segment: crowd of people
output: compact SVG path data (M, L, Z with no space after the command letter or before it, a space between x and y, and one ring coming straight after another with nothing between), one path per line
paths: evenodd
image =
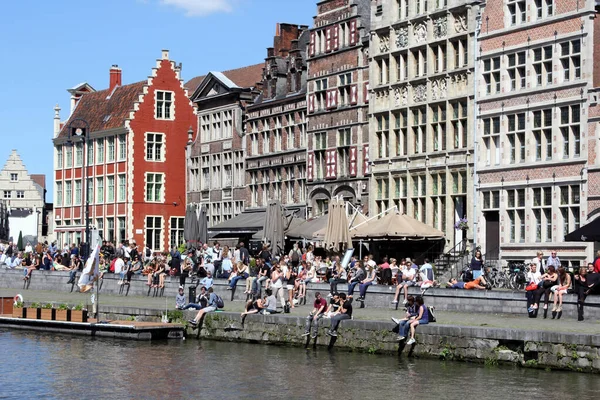
M393 303L402 302L407 311L405 318L396 320L400 340L413 341L416 326L428 323L430 311L424 306L423 295L427 288L439 286L431 262L425 258L420 266L410 258L399 259L382 257L378 264L370 253L362 258L352 256L345 266L337 255L331 256L316 254L311 244L303 249L297 244L286 254L275 258L267 244L252 257L242 241L233 248L214 242L180 252L176 246L160 254L133 242L124 241L118 245L104 241L100 249L100 279L108 273L118 274L120 285L129 285L134 275L146 276L146 285L155 288L164 288L166 276L177 276L180 284L175 307L182 310L193 309L199 312L190 322L195 327L203 316L219 308L218 303L223 301L213 291L214 278L227 279L229 290L235 290L241 280L245 281L244 292L248 297L242 317L242 323L246 316L253 313L270 314L288 311L300 304L306 295L307 286L314 283L328 283L329 293L316 293L313 309L306 319L305 336L315 336L317 323L323 318L331 319L328 335L336 336L339 322L352 317L353 301L364 302L369 288L374 285L387 285L395 287ZM577 295L578 320L584 320L583 309L586 297L597 289L595 276L600 272L600 252L594 262L572 274L563 267L555 251L546 260L540 251L529 264L526 277L527 285L528 312L537 315L537 309L543 309L545 318L552 298L551 316L560 319L565 294L572 292ZM0 245L0 264L10 269L22 268L24 280L30 279L34 270L69 271L69 284L73 284L84 263L81 256L85 249L81 246L64 244L61 249L54 243L39 243L34 246L28 245L20 252L13 242ZM469 264L468 273L459 280L454 278L446 283L446 288L472 290L491 290L485 271L485 263L478 249ZM198 291L196 298L186 302L184 290L186 284L195 284ZM422 296L413 297L408 294L408 287L420 287Z

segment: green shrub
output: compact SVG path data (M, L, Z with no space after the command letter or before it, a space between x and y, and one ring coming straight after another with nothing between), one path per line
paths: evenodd
M52 303L45 303L47 304L43 304L41 308L44 309L52 309L53 307Z

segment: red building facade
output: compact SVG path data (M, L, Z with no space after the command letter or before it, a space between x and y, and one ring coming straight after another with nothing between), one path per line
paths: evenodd
M108 89L96 91L86 83L70 90L73 96L71 115L63 125L55 120L54 144L55 148L55 228L58 244L75 243L85 240L85 200L89 198L89 211L90 225L98 230L102 239L114 242L133 240L140 244L147 245L156 252L183 243L183 222L185 214L185 147L196 135L196 112L180 77L181 67L169 58L169 52L165 49L146 81L121 86L121 70L114 65L110 72L110 85ZM69 137L69 127L83 127L81 119L89 123L88 142Z

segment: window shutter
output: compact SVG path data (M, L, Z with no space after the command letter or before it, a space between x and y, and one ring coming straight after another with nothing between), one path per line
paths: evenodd
M349 174L352 178L357 176L357 146L351 146L350 149L349 170Z
M355 84L351 86L350 100L350 104L352 105L356 105L358 102L358 86Z
M356 45L357 41L357 27L356 20L352 20L350 23L350 45Z
M310 113L314 113L315 109L314 105L315 101L315 96L314 94L310 94L308 98L308 112Z
M331 149L326 151L326 179L335 179L336 175L336 151L335 149Z
M333 109L337 108L337 89L329 89L326 94L327 104L327 109Z
M339 48L339 25L335 25L333 28L333 50L338 50Z
M311 32L309 50L309 56L311 57L315 55L315 32Z
M363 175L365 175L370 174L369 163L369 145L367 144L366 143L363 147L363 171L364 171Z
M315 153L312 152L308 153L307 166L307 180L309 181L313 181L314 179L314 154Z
M335 179L337 176L337 154L338 154L336 149L332 149L334 150L331 150L332 163L331 174L332 179Z
M325 94L326 94L326 109L330 109L331 107L331 90L327 90Z
M367 81L364 85L364 94L363 98L365 99L365 103L368 103L369 101L369 84Z
M331 44L332 40L332 29L333 28L329 27L327 28L326 29L326 52L331 52L332 48Z

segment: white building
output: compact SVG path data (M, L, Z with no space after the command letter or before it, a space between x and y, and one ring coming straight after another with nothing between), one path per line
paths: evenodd
M12 151L0 174L0 196L7 206L9 213L9 237L16 241L21 231L24 239L24 245L28 240L33 242L46 240L47 232L45 209L45 175L30 175L16 150Z

